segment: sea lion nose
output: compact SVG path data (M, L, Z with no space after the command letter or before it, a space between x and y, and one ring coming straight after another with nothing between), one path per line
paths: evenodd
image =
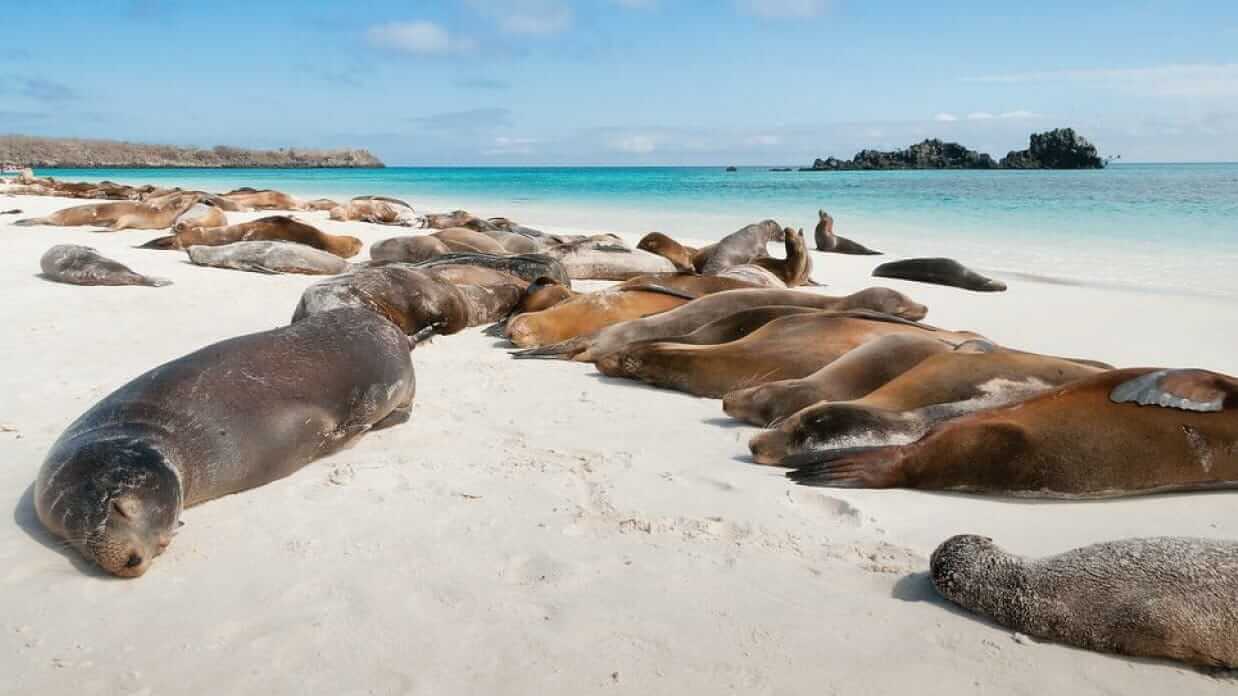
M143 560L141 555L136 552L132 552L129 556L126 563L125 567L130 568L138 567L142 564Z

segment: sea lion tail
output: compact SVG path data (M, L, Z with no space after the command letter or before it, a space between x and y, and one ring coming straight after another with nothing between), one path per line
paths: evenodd
M793 454L785 457L778 466L794 469L786 474L787 478L801 485L818 487L859 488L887 488L896 486L897 453L902 449L898 446L880 446L876 447L853 447Z
M135 248L144 249L169 250L176 250L177 237L174 235L166 235L168 236L159 237Z
M561 342L512 352L511 356L516 359L549 359L570 360L588 348L588 341L581 337L577 337Z

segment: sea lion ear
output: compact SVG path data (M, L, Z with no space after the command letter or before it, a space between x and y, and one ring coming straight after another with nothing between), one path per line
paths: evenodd
M990 341L983 339L971 339L958 344L955 347L953 352L973 354L976 353L989 353L997 351L997 346Z
M1116 403L1132 403L1199 412L1219 412L1225 409L1227 401L1238 399L1238 381L1209 371L1197 369L1171 369L1148 373L1124 382L1113 389L1109 398Z

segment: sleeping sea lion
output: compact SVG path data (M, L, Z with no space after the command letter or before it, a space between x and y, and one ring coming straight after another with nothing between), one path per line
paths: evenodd
M76 206L57 211L46 217L19 220L11 224L18 226L48 225L55 226L82 226L105 227L111 231L118 231L126 229L162 229L171 227L176 219L197 202L198 198L195 194L178 194L171 198L163 200L157 205L134 201L126 201Z
M257 190L250 188L241 188L221 195L240 206L252 210L283 210L292 211L304 209L304 204L291 195L282 192L271 190Z
M350 264L338 256L307 245L284 241L241 241L218 246L192 245L187 250L189 259L197 265L273 274L289 273L315 275L334 275L345 272L350 268Z
M78 285L97 286L110 286L133 285L156 287L170 285L172 281L138 274L122 264L102 256L94 248L76 245L55 245L42 256L40 263L44 278L54 281Z
M544 310L522 314L509 320L506 325L506 336L518 347L536 346L563 341L581 335L590 333L619 322L661 313L684 304L698 296L690 293L651 284L626 288L614 288L577 295Z
M675 272L675 266L664 258L639 249L635 250L628 248L617 238L588 238L581 241L547 247L542 252L560 261L573 279L624 280L640 275Z
M365 310L344 309L315 316L289 326L226 340L159 366L116 390L74 421L53 445L40 470L34 488L35 509L41 524L111 574L127 577L141 576L170 543L183 509L222 496L257 487L289 475L318 458L347 446L367 432L407 421L415 385L408 340L392 323Z
M471 253L451 253L415 264L417 268L432 269L458 265L478 266L510 273L530 283L542 277L550 278L567 288L571 289L571 281L566 270L557 260L543 254L528 254L505 256Z
M412 207L402 201L379 197L359 197L351 200L348 204L330 209L328 215L330 219L338 221L358 221L379 224L412 227L417 219Z
M158 238L141 246L140 248L159 249L186 249L194 245L217 246L242 241L285 241L303 244L332 253L342 258L350 258L358 253L363 245L360 239L350 236L328 234L305 222L290 216L276 215L220 228L184 227L177 229L174 235Z
M661 232L652 232L645 235L638 243L636 248L656 254L667 259L681 272L695 272L699 270L694 260L700 253L698 249L685 246Z
M815 240L817 251L856 255L881 255L882 252L871 250L849 239L835 235L833 230L834 222L833 218L825 210L819 210L819 221L815 230Z
M978 292L995 292L1004 291L1008 288L1005 283L983 276L948 258L920 258L888 262L877 267L871 274L875 277L894 278L957 287Z
M486 234L462 227L454 227L439 230L429 235L444 242L455 251L471 251L490 254L501 255L508 252L499 242Z

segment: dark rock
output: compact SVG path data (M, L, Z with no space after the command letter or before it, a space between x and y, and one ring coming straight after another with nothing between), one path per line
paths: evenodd
M1027 150L1011 151L1001 162L1001 166L1012 169L1101 169L1107 163L1099 156L1096 148L1070 128L1061 128L1042 133L1038 133L1030 135L1030 146Z
M832 157L815 160L812 167L799 171L849 171L911 169L1066 169L1103 168L1106 161L1098 156L1096 148L1069 128L1065 128L1032 135L1029 150L1011 152L1000 162L994 160L990 155L971 150L957 143L931 139L912 145L904 150L886 151L866 149L859 152L850 160L842 160Z
M736 167L734 166L728 166L726 169L727 172L736 172L738 171Z

